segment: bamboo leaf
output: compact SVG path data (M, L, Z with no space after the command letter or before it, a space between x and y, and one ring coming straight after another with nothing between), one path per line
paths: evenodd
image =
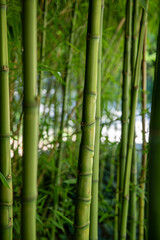
M36 219L43 227L44 225L40 218L38 214L36 214Z
M49 208L49 209L64 219L69 225L73 226L73 222L62 214L62 213L58 211L51 208Z
M47 71L53 74L58 81L64 84L65 84L65 83L62 78L60 72L59 72L55 70L49 66L41 63L42 64L38 64L38 71Z
M77 180L75 179L68 179L70 180L65 180L64 183L71 184L76 184Z
M11 190L11 189L6 179L2 173L0 171L0 179L3 185Z
M77 53L81 52L80 51L77 47L70 43L71 42L66 41L66 42L69 46L75 50L76 50Z

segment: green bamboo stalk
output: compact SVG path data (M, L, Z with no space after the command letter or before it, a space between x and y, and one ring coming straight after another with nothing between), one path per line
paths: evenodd
M82 123L82 136L80 148L78 167L77 189L76 204L75 210L74 233L74 240L89 240L90 210L91 197L92 175L92 168L94 152L95 132L95 121L96 105L97 83L98 57L98 51L100 28L101 2L102 1L92 0L89 3L88 28L87 33L86 63L85 75L84 94L83 106Z
M159 72L160 66L160 23L159 26L159 31L157 45L157 53L155 71L154 84L152 102L151 114L150 133L150 144L148 168L149 176L149 215L148 236L148 240L156 240L160 239L160 209L159 205L160 201L160 193L159 189L160 175L160 163L159 159L160 153L160 110L159 106L160 98L159 90L160 88L160 70Z
M129 219L129 239L131 240L135 240L136 238L137 217L137 209L136 204L137 206L136 199L136 195L137 175L137 163L136 152L135 133L134 136L134 144L133 150L132 161L131 180L132 188L130 192L130 196ZM133 20L132 37L132 41L131 60L131 73L132 77L131 80L131 84L134 85L134 76L136 60L137 55L138 33L138 0L135 0L133 3ZM131 94L133 94L133 90L134 88L132 86L132 90Z
M115 146L111 146L111 150L110 163L110 180L112 183L112 187L114 185L114 181L115 171L115 150L116 150Z
M48 5L48 1L46 0L44 0L43 7L43 29L41 38L42 38L40 55L41 63L42 64L44 64L45 58L45 54L46 38L46 33L47 21ZM41 71L39 76L38 87L38 92L39 102L40 104L41 92L42 86L42 82L44 74L44 73L45 72Z
M9 101L9 77L8 56L8 52L7 29L7 21L6 10L7 6L6 0L0 0L0 173L5 177L8 184L10 188L9 188L0 181L0 239L5 240L11 240L12 238L13 215L12 210L12 204L13 200L12 187L11 163L10 154L10 124Z
M116 200L115 205L115 212L114 227L114 240L118 240L118 233L119 229L118 231L119 225L119 184L120 178L119 173L120 175L119 164L119 157L118 155L117 169L117 173L116 188L116 193L115 202Z
M97 91L96 110L96 117L95 136L94 156L93 161L93 168L92 187L92 196L90 218L90 231L89 238L90 240L94 240L98 239L98 193L99 173L99 156L100 136L100 129L101 109L101 70L102 50L102 42L103 22L104 2L104 0L101 0L101 11L100 30L100 35L98 55L98 67L97 86Z
M104 176L105 164L105 160L103 157L100 161L100 165L99 176L99 191L101 195L103 192L103 182ZM106 153L108 149L108 144L106 144Z
M143 137L142 156L142 162L140 180L140 187L142 190L139 200L139 240L143 240L144 238L144 229L145 207L145 190L146 172L147 156L146 147L147 149L146 136L146 132L145 117L145 113L147 105L147 96L146 92L147 88L147 84L146 65L146 47L147 31L145 31L144 45L143 50L142 71L142 131Z
M130 177L131 173L131 169L132 155L134 139L135 119L136 110L138 97L138 93L140 77L140 72L141 62L143 47L145 31L146 20L147 16L148 4L148 0L146 0L146 7L147 8L143 9L141 26L140 31L140 35L136 63L134 77L133 83L134 82L132 98L131 103L132 108L131 109L131 114L129 127L128 142L127 158L126 165L124 183L124 190L123 199L122 210L121 221L120 234L120 238L121 240L126 239L127 225L128 210L129 194Z
M22 200L22 215L21 222L22 220L21 233L21 238L24 240L36 240L36 210L37 188L37 153L38 131L38 103L36 94L37 78L37 0L23 0L23 47L24 51L23 58L24 63L23 67L24 81L24 100L23 107L24 115L23 138L23 177Z
M58 91L58 85L55 79L54 84L54 90L55 90L53 99L54 103L54 139L56 142L59 125L58 122L58 97L57 99Z
M136 195L137 177L137 162L135 140L134 138L134 144L132 158L131 175L131 180L132 188L130 192L129 213L129 239L132 240L136 240L136 236L137 218L137 204Z
M138 32L139 18L139 13L138 9L139 3L138 5L139 1L137 0L135 0L133 3L133 19L132 36L132 41L131 58L131 66L132 80L132 84L135 84L133 83L134 77L135 66L136 62L137 54L138 36Z
M131 53L130 48L131 50L131 39L132 19L132 0L127 0L126 5L126 13L125 32L125 36L124 55L123 76L122 98L122 121L121 119L122 125L122 129L121 144L120 163L120 200L122 203L122 197L124 180L125 170L126 160L127 146L128 126L129 106L129 95L130 75L130 63L131 59L130 57Z

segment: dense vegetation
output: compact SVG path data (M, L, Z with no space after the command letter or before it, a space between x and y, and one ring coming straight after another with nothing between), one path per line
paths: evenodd
M159 0L128 0L124 1L108 0L38 0L0 0L0 239L5 240L17 239L30 240L41 239L62 240L68 239L83 240L107 239L122 240L126 239L135 240L160 240L160 193L159 189L160 179L159 153L160 149L159 133L160 129L159 89L160 73L160 47L159 4ZM151 114L150 135L148 128Z

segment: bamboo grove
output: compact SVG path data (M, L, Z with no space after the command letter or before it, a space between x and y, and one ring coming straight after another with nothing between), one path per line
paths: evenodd
M159 188L160 180L160 166L159 161L160 141L159 137L160 125L160 96L159 92L160 72L160 19L159 0L127 0L123 1L95 0L22 0L0 0L0 240L34 240L38 239L63 240L73 239L78 240L156 240L160 239L160 192Z

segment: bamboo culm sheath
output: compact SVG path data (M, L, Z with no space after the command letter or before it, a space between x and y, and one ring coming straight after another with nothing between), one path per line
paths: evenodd
M98 239L98 193L99 173L99 154L100 134L100 127L101 107L101 73L102 45L102 39L103 21L104 1L105 0L102 0L101 3L101 12L100 31L99 50L98 49L99 54L98 55L98 68L97 87L97 91L96 110L96 117L95 136L94 156L93 161L93 168L92 187L92 197L91 206L90 225L90 234L89 239L92 240Z
M86 59L85 75L84 94L83 104L82 123L81 125L82 129L82 137L81 141L79 157L78 166L77 191L75 212L74 231L74 240L89 240L90 210L91 197L92 175L92 169L94 152L95 132L95 123L96 103L97 81L98 57L98 51L100 28L101 2L102 1L92 0L89 3L89 8L88 25L87 36Z
M12 187L11 162L10 155L10 124L9 101L9 77L8 56L8 52L7 29L7 21L6 10L7 6L6 4L6 0L0 0L0 172L6 179L10 188L6 186L0 181L0 240L12 240L12 231L13 221L12 204L13 200Z
M36 92L37 84L37 0L24 0L23 3L23 50L24 48L23 58L24 66L23 64L24 84L24 92L23 109L24 113L23 134L23 173L22 180L23 178L22 197L22 212L21 239L26 240L36 240L36 210L37 188L37 156L38 134L38 109L37 90Z

